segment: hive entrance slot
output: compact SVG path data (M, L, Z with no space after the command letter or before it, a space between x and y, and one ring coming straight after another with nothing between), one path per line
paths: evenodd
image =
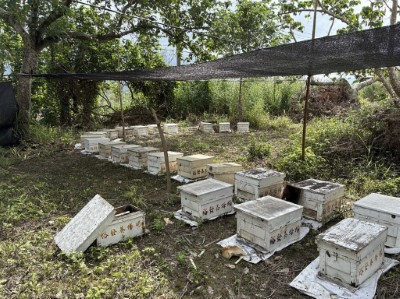
M299 203L300 196L302 191L301 189L291 185L286 185L283 192L282 199L297 204Z

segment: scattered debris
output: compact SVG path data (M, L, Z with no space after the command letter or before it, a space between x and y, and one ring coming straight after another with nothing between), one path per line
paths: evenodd
M233 256L243 256L247 254L239 247L237 246L226 246L228 247L224 247L222 251L222 256L227 259L229 259Z
M237 267L235 265L231 264L225 264L225 266L231 269L235 269Z
M163 218L164 221L166 225L171 225L175 223L168 218Z

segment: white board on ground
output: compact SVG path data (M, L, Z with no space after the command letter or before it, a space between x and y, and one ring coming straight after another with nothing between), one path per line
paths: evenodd
M95 241L105 225L113 219L115 212L114 207L99 195L95 195L78 213L54 238L55 242L62 251L66 253L79 252L83 252Z

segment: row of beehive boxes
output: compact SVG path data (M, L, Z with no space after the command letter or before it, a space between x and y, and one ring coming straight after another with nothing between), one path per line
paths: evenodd
M199 131L203 132L204 133L213 133L215 132L213 123L205 122L200 122L199 127ZM232 132L230 123L228 122L219 122L218 125L218 129L217 129L219 133L228 133ZM237 132L242 133L248 133L249 131L249 122L238 122L237 125Z

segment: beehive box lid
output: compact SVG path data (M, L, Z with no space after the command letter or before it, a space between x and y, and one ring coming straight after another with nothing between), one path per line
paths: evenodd
M242 212L248 215L254 216L262 219L268 221L275 219L280 216L283 216L291 212L300 211L304 208L303 207L293 203L285 201L281 199L275 198L271 196L266 196L255 200L248 201L234 206L234 209Z
M271 169L259 168L255 168L257 169L252 169L250 170L237 172L236 175L239 176L250 178L257 180L260 180L268 178L274 178L272 177L278 178L282 178L282 180L285 176L285 174Z
M128 152L141 153L151 152L158 151L159 149L152 147L134 147L136 148L132 148L128 149Z
M199 123L202 125L212 125L212 123L207 122L203 122L203 121Z
M84 135L105 135L107 131L87 131L89 132L84 132L83 136Z
M164 124L164 126L168 127L177 126L177 124L173 123L167 123L169 124Z
M363 221L353 218L346 218L334 226L330 228L316 237L316 243L324 242L332 244L337 247L341 247L341 248L355 252L358 252L365 248L379 236L387 230L387 227L377 224L369 222Z
M374 193L372 193L361 199L353 203L355 207L361 207L373 210L379 211L393 215L400 216L400 198Z
M115 129L107 129L104 131L109 132L117 132L118 130L118 128L113 128Z
M249 122L238 122L237 125L249 125Z
M93 137L87 138L83 138L83 140L91 143L100 143L109 142L110 140L109 138L97 136L98 137L91 138Z
M168 151L168 157L170 158L174 158L183 156L183 153L171 151ZM163 160L164 156L164 152L152 152L154 153L149 153L148 156L153 156L158 158L162 158Z
M104 146L108 146L121 145L127 144L125 142L121 141L108 141L104 142L99 142L99 147L100 145Z
M223 173L230 172L228 173L236 172L242 170L242 165L241 165L237 163L230 162L227 162L223 163L216 163L208 164L208 171L212 173Z
M128 144L121 144L119 145L114 145L113 144L112 149L120 150L121 152L125 152L129 149L140 147L140 145Z
M219 122L220 125L230 125L230 122Z
M84 252L96 239L105 226L107 226L112 220L115 214L114 207L99 195L92 198L64 228L56 235L54 239L59 248L64 252L68 253L75 252Z
M186 193L191 194L195 196L200 196L223 189L228 188L233 188L233 185L220 181L210 178L205 180L196 182L189 184L177 187L177 189Z
M213 156L209 156L201 154L194 154L196 155L184 156L179 158L179 160L182 160L190 162L195 162L193 161L212 159L215 157Z
M325 195L337 189L344 188L345 186L341 184L324 181L313 179L309 179L296 183L289 184L292 186L315 193Z

